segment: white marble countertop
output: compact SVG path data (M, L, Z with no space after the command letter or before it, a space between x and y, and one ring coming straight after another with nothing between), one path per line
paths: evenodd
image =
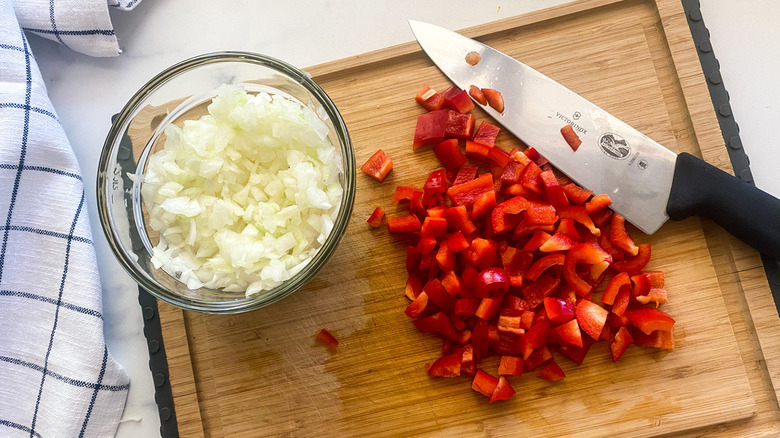
M406 19L434 22L454 30L568 2L564 0L527 0L519 2L448 0L427 1L401 0L383 3L357 0L310 0L287 2L263 2L248 0L225 2L191 0L186 3L172 0L145 0L132 12L112 11L112 18L124 53L116 58L95 59L75 53L54 43L31 36L30 41L58 115L75 150L83 172L104 291L106 334L110 352L128 371L133 381L118 437L158 436L160 424L156 406L136 286L114 259L97 221L95 182L98 157L113 114L117 113L132 94L157 72L187 57L218 50L247 50L275 56L302 68L413 40ZM757 185L780 198L780 181L775 170L780 168L780 144L774 131L780 112L780 83L775 79L780 69L780 59L774 55L780 45L780 2L769 0L738 2L730 0L701 0L701 8L731 101Z

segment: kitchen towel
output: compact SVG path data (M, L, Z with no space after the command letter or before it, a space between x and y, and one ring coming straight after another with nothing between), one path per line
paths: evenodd
M104 56L117 55L119 51L108 17L108 4L92 0L48 0L44 1L0 0L0 437L112 437L115 433L126 402L129 385L127 374L109 355L104 341L101 290L85 201L84 186L77 161L51 103L22 28L46 37L88 54ZM121 8L132 7L135 2L124 0Z

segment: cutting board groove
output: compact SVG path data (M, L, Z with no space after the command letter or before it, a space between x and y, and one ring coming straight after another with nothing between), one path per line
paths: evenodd
M519 394L507 403L489 405L469 388L466 379L429 379L423 365L435 359L441 342L416 331L403 314L404 258L408 240L389 235L384 228L370 230L364 221L379 204L395 215L389 200L397 184L421 185L436 162L430 150L410 151L416 116L423 112L412 99L423 82L440 90L450 85L413 42L308 69L340 108L351 133L359 165L379 147L392 156L396 167L382 186L358 174L358 195L347 235L331 261L308 286L273 306L243 315L213 316L184 312L160 302L160 312L181 436L400 436L423 435L448 436L646 436L687 432L727 435L735 430L770 431L777 421L777 403L767 400L769 364L755 370L757 344L745 300L764 310L763 303L753 298L763 286L748 250L738 248L708 221L690 220L667 224L656 235L636 237L654 244L652 268L666 271L670 301L665 309L677 319L677 349L671 352L632 347L618 364L612 364L605 344L595 346L581 368L562 360L567 379L552 385L529 374L513 384ZM463 32L512 55L570 87L677 152L689 151L723 167L717 148L723 146L680 4L672 0L602 0L577 2L468 29ZM336 355L314 342L314 334L325 326L342 341ZM498 144L507 149L521 143L503 131ZM763 317L765 333L775 329L771 319ZM742 302L734 294L752 283ZM735 257L746 260L747 268L739 272ZM477 110L478 121L488 118Z

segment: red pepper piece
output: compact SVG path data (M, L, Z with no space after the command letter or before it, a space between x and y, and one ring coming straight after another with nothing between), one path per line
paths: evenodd
M658 306L667 302L667 293L665 289L659 288L651 288L647 295L637 296L636 299L639 302L643 304L647 304L651 302L655 303L656 309Z
M488 158L498 165L499 165L502 170L511 160L509 153L498 147L494 146L495 147L490 148L488 152Z
M498 385L499 379L481 370L477 370L474 378L472 381L472 389L480 393L489 398L490 398Z
M526 225L553 225L559 219L555 208L551 205L543 202L531 201L529 200L526 214L525 214L523 219Z
M573 219L567 218L563 219L560 219L558 227L557 232L568 236L576 240L580 240L580 235L575 226Z
M553 331L557 340L563 345L581 348L583 347L583 340L579 324L576 319L572 319L567 322L554 328Z
M535 251L551 237L551 235L541 230L537 229L533 233L532 237L528 241L522 248L522 251L529 251L527 252Z
M632 310L625 313L632 324L643 332L648 335L657 330L670 332L676 321L663 311L650 307L643 307Z
M547 317L552 322L560 324L565 323L573 319L575 314L574 307L570 302L558 298L550 297L544 297L544 306Z
M497 315L500 310L502 301L500 298L494 298L486 297L481 300L479 305L474 315L487 321L493 319Z
M495 191L488 191L479 196L474 202L472 209L472 218L477 219L485 215L493 209L496 205L496 196Z
M493 177L491 173L487 173L474 180L449 187L446 194L454 205L464 205L468 207L472 205L474 201L478 197L485 192L494 190Z
M541 172L540 177L542 181L544 189L544 193L549 203L553 205L556 208L564 207L569 205L569 202L565 194L553 172L549 169Z
M435 155L447 172L454 175L462 165L468 161L461 151L457 139L450 139L441 142L432 148Z
M549 348L545 345L535 350L525 359L524 370L527 371L532 371L545 364L553 359L552 353Z
M548 239L539 247L539 251L546 253L553 252L566 251L574 247L577 243L577 241L565 234L559 233L555 233Z
M416 318L423 315L429 310L433 309L432 303L430 303L427 295L425 292L421 292L414 301L407 306L405 310L405 314L411 318Z
M461 252L472 265L473 266L481 270L493 266L497 266L499 261L498 250L498 243L490 239L476 238L472 240L470 248Z
M422 290L422 284L420 279L416 275L410 274L407 281L405 288L405 296L413 301L418 297Z
M599 210L591 214L591 218L597 227L602 227L610 221L613 211L610 209L604 208L606 209Z
M633 337L634 341L637 345L668 349L674 349L674 340L673 331L663 331L659 330L653 332L648 335L635 327L633 331Z
M587 212L586 207L582 206L569 206L558 209L558 214L560 218L566 218L571 219L583 225L595 236L599 236L601 233L599 229L595 225Z
M376 152L365 162L361 168L363 172L381 183L383 182L393 167L392 161L381 149Z
M478 172L478 167L475 166L463 165L458 172L454 180L453 181L452 186L458 185L469 182L475 180Z
M416 101L428 111L433 111L442 109L444 105L444 99L442 95L426 85L424 85L418 92L415 98Z
M534 309L542 303L544 298L555 293L560 284L560 278L550 275L542 275L539 279L524 286L521 290L521 294L528 303L530 308Z
M468 236L476 230L476 227L469 217L466 207L461 205L461 206L452 207L445 210L444 215L450 228L459 231L464 235Z
M578 347L566 344L560 344L560 345L557 351L562 355L578 365L581 365L590 347L594 342L588 337L582 337L583 347Z
M423 187L424 194L438 194L445 193L447 188L446 176L446 172L443 168L438 170L434 171L430 174Z
M453 270L449 270L442 276L440 281L449 295L456 297L466 297L469 293L464 293L465 285L463 281Z
M520 196L516 196L497 205L493 210L491 217L491 221L493 230L496 234L508 231L516 226L520 222L521 218L519 214L526 210L531 205L529 201Z
M613 268L619 271L625 271L630 275L634 275L640 272L647 264L651 256L651 244L640 244L638 247L638 252L637 256L624 260L613 263Z
M537 376L548 381L553 382L559 381L565 377L565 375L563 371L557 363L552 361L546 365L538 372Z
M510 356L501 356L498 369L498 374L503 375L522 376L523 371L524 367L524 360L522 357Z
M438 110L425 113L418 117L416 125L413 143L413 149L415 150L425 145L432 144L437 144L441 142L445 139L446 128L448 119L448 110Z
M650 288L664 288L664 282L665 280L663 271L647 271L643 273L647 278L650 284Z
M339 342L330 332L325 329L321 329L316 336L317 340L325 344L333 352L331 353L336 353Z
M446 291L444 287L438 279L433 279L428 281L423 288L423 292L427 294L430 301L436 305L440 309L449 313L453 312L456 299Z
M472 344L474 351L474 356L475 362L477 362L488 354L489 342L489 331L487 322L483 319L479 318L475 318L477 321L473 328L472 340Z
M421 260L420 254L414 246L408 246L407 249L406 264L406 268L407 272L412 273L417 271Z
M454 252L456 253L470 247L470 244L467 240L463 235L461 231L457 231L447 236L442 242L442 245L446 245L448 247Z
M582 143L580 139L576 133L571 125L565 125L560 131L565 140L571 148L572 150L576 152Z
M460 317L468 318L475 315L480 304L480 300L475 298L462 298L455 301L454 314Z
M623 250L612 244L610 237L610 232L603 232L597 239L598 245L613 257L613 261L617 261L625 259L625 254Z
M521 185L530 191L538 195L541 195L543 190L543 184L540 176L542 172L538 165L532 161L527 164L523 170L520 180Z
M466 158L477 161L485 161L487 158L492 147L471 141L467 140L466 143Z
M469 95L476 101L480 104L483 105L487 105L487 100L480 88L472 84L469 88Z
M437 245L437 241L435 237L429 236L421 236L417 243L416 249L420 254L424 254L426 255L430 253Z
M637 256L639 249L629 235L625 227L625 218L617 213L613 213L610 226L610 241L616 246L633 256Z
M477 297L486 297L492 295L501 297L508 291L510 284L508 277L504 269L496 267L492 267L482 270L475 279L475 288L474 292Z
M509 277L510 285L518 287L522 286L524 277L527 271L533 262L533 257L532 253L520 251L513 247L506 245L504 248L500 247L499 250L503 267Z
M489 147L493 147L499 132L500 132L500 128L485 121L482 121L480 125L475 134L473 140L473 142L484 145Z
M542 158L539 152L535 148L531 147L528 147L524 152L527 157L532 161L536 162Z
M458 334L453 325L449 317L446 313L440 311L432 315L412 321L419 332L426 332L437 333L446 338L457 341L458 339Z
M582 264L593 266L600 265L608 265L612 260L610 256L594 243L581 243L572 248L566 255L563 270L563 275L565 279L572 287L576 291L579 296L583 296L590 292L594 285L581 278L576 269L577 265Z
M401 201L406 200L412 201L415 200L419 200L423 193L423 191L409 186L398 186L395 191L391 201L393 204L397 204Z
M438 377L455 377L460 376L463 356L462 352L457 352L440 357L432 364L428 367L427 371L428 375Z
M540 258L532 264L526 273L525 278L535 282L544 271L553 266L561 266L564 264L565 256L564 254L550 254Z
M499 335L508 338L516 338L524 334L525 330L521 327L522 319L521 317L522 311L514 309L509 309L504 307L500 309L498 319L496 325Z
M464 114L469 112L474 108L474 104L470 98L467 92L458 88L453 86L443 92L442 94L444 98L444 105L447 107Z
M570 203L576 205L582 205L592 196L593 192L589 190L584 189L576 184L574 183L569 183L561 186L561 187Z
M608 314L608 311L597 304L583 298L577 305L575 311L577 320L580 328L593 338L594 340L598 340L605 325Z
M520 342L520 346L523 357L526 361L534 350L547 344L547 339L551 331L551 327L548 320L545 318L533 325L523 336Z
M589 201L585 205L587 213L591 214L596 212L602 209L607 207L612 204L612 200L608 195L604 194L599 195L595 196Z
M518 162L514 160L510 160L504 168L501 177L502 183L518 183L522 174L525 165Z
M380 226L385 214L384 210L380 207L376 207L367 221L369 225L375 228Z
M504 296L502 310L516 310L521 312L529 310L529 306L527 302L523 299L515 295L509 293ZM530 328L530 324L528 327L520 327L525 329Z
M417 216L411 214L406 216L398 217L387 217L387 227L390 232L407 232L416 231L420 229L422 225L417 217Z
M483 88L481 90L486 99L489 106L501 114L504 110L504 100L502 94L498 91L493 89Z
M455 254L447 245L442 245L437 252L436 256L436 260L441 270L446 271L450 271L455 268L456 260Z
M633 338L624 325L618 331L615 336L614 341L610 345L610 349L612 354L613 362L615 362L620 359L625 352L629 345L634 342Z
M442 237L446 235L447 227L447 220L444 218L426 217L421 227L421 236L426 237Z
M612 278L606 287L601 300L604 304L613 305L618 294L621 288L631 288L631 281L629 275L625 272L620 272Z
M475 120L473 115L469 114L464 114L454 111L449 111L448 118L445 129L445 138L451 138L468 140L472 138L474 132Z

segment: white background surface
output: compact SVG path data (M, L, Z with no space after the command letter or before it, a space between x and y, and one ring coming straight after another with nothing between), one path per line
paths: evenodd
M132 381L128 402L118 437L150 437L159 435L159 424L135 284L121 269L111 253L96 218L95 179L98 157L112 117L149 78L172 64L195 55L218 50L247 50L275 56L302 68L413 40L406 19L429 21L455 30L566 2L562 0L527 0L514 2L449 0L380 2L360 0L310 0L294 2L277 2L257 0L209 1L144 0L133 12L112 11L112 18L124 53L118 58L95 59L72 52L49 41L32 36L30 41L58 115L81 163L103 283L107 341L112 354L129 371ZM780 70L780 0L701 0L701 6L727 90L731 96L733 113L741 128L741 139L750 157L753 174L758 186L780 198L780 182L776 169L780 168L780 139L776 133L780 112L780 85L776 79Z

